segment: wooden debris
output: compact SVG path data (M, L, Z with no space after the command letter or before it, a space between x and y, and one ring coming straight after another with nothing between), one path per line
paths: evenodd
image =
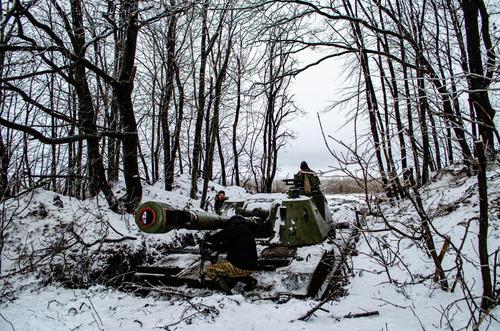
M367 312L360 313L356 313L354 314L350 313L342 317L345 318L358 318L363 317L374 316L379 315L379 311L369 311Z

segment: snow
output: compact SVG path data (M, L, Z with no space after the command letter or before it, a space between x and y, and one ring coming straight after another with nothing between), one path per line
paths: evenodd
M58 268L78 279L89 264L98 269L109 262L104 258L116 249L126 248L132 257L145 247L161 257L166 246L175 246L180 237L190 233L195 237L203 234L181 230L158 235L146 235L139 232L131 216L118 215L108 211L103 197L82 201L59 195L63 207L54 202L55 193L39 189L34 192L5 203L4 216L8 224L5 234L5 246L2 252L0 306L0 330L198 330L391 330L404 331L408 330L471 329L469 322L470 312L464 299L464 290L459 281L453 292L442 291L432 279L434 267L432 261L423 250L423 244L387 231L367 231L387 229L385 223L378 217L367 217L354 255L348 259L349 275L345 288L345 295L327 303L306 321L297 320L320 302L312 299L284 298L283 303L236 294L228 296L209 290L202 292L186 288L172 289L160 288L144 297L97 283L85 288L69 288L53 277ZM463 275L472 294L481 295L481 278L476 247L478 227L475 218L478 214L477 183L475 177L464 176L459 169L452 169L436 176L421 192L425 210L431 218L437 251L441 249L446 234L457 248L462 244ZM186 176L176 177L176 189L172 192L164 192L162 183L144 188L144 201L157 200L166 202L177 208L199 209L199 201L188 198L190 179ZM391 224L407 234L418 225L419 217L409 200L382 202L380 210ZM499 248L500 238L499 219L500 183L499 169L494 168L488 172L490 209L489 253ZM363 197L352 195L327 196L334 221L355 221L355 210L363 209ZM457 274L454 252L450 248L444 257L443 263L450 284L454 284ZM500 308L496 307L481 325L480 330L500 330ZM222 188L232 201L249 196L244 189L213 184L213 195ZM378 311L379 315L357 318L344 318L347 314ZM102 238L117 240L123 236L137 238L109 244L101 242ZM82 259L69 270L64 269L69 260L79 255ZM300 248L300 254L307 255L309 247ZM77 242L77 237L90 246L84 246ZM58 247L65 242L72 247ZM87 260L99 256L99 261Z

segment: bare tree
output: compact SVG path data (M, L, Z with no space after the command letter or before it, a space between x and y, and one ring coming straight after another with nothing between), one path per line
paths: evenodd
M222 33L219 34L217 51L213 60L213 68L215 77L213 112L211 120L207 119L207 126L210 122L210 128L207 135L207 145L204 170L204 181L201 200L201 204L203 205L206 198L208 187L208 182L212 179L214 151L216 142L221 142L218 137L220 133L219 129L220 123L219 117L223 94L223 85L226 79L229 61L231 56L234 32L234 21L228 21L226 44L222 44ZM219 144L219 151L221 154L221 145Z
M298 111L294 104L289 92L289 88L291 81L291 77L286 74L292 70L294 64L294 60L291 53L293 45L288 42L289 34L297 28L296 24L287 26L274 26L269 28L267 36L265 56L266 60L265 64L263 82L264 107L263 117L262 156L260 160L260 184L258 186L262 192L271 192L274 179L276 175L278 159L278 154L281 148L284 147L293 136L291 132L286 129L285 125L288 120L292 119Z
M208 57L214 46L223 24L227 9L227 4L220 14L215 31L212 36L209 36L208 22L209 2L205 1L203 4L202 13L202 30L200 51L199 78L197 105L196 122L194 140L191 174L191 198L196 198L198 190L198 183L200 164L200 155L202 152L201 138L203 123L203 118L205 111L206 92L205 90L206 82L205 80Z

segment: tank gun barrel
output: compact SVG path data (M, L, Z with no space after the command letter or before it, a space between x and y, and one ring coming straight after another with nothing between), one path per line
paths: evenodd
M165 233L174 229L210 230L219 229L225 226L229 218L219 216L219 215L206 212L175 209L164 203L149 201L140 205L135 214L135 221L141 231L148 233Z

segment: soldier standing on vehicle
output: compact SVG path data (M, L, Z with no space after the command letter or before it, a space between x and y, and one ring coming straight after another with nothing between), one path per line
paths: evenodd
M310 169L306 161L302 161L300 165L300 170L295 176L295 181L296 185L304 189L304 192L306 195L311 194L312 190L319 189L320 181L318 177L314 171Z

